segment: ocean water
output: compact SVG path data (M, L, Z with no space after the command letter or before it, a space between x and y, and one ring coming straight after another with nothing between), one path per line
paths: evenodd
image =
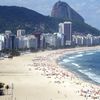
M71 71L72 71L76 74L81 78L92 82L96 83L100 85L100 51L94 50L96 51L90 51L80 52L73 54L65 55L58 60L59 64L60 64L65 68L66 68Z

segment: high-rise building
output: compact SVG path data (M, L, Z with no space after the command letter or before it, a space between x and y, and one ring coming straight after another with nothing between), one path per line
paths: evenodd
M11 30L6 30L5 32L5 36L4 40L5 38L4 43L4 48L6 49L10 49L11 50L16 49L16 44L17 46L16 41L16 36L13 34L12 34Z
M74 46L83 46L84 42L84 36L78 35L73 35L72 37L72 41Z
M86 36L87 40L87 46L92 46L93 44L93 36L90 34L89 34Z
M46 47L45 34L43 34L45 33L41 34L40 39L40 47L41 49L45 49Z
M0 52L2 49L2 41L0 39Z
M18 48L21 49L28 49L32 48L33 49L37 49L37 38L33 35L29 35L27 36L23 36L17 37L18 43Z
M5 33L5 35L9 35L12 34L11 30L6 30Z
M9 38L10 42L9 40L10 48L12 50L16 49L16 44L17 46L16 41L16 36L12 34Z
M38 48L39 49L41 45L40 41L41 43L40 39L41 37L41 33L39 32L34 33L33 34L37 39L38 46L37 44Z
M28 44L29 48L32 48L37 49L38 46L37 43L38 42L36 37L33 35L29 35L28 38Z
M17 32L17 37L25 35L25 30L23 29L18 29Z
M0 51L4 49L4 41L5 39L4 34L0 34Z
M6 34L5 39L5 49L10 49L11 50L16 49L16 44L17 46L16 41L16 36L12 34L8 36Z
M59 25L59 33L62 33L60 34L64 33L64 25L65 24L61 23Z
M60 23L59 26L59 33L64 34L64 45L66 46L67 45L71 45L72 35L72 22L63 22L65 23Z

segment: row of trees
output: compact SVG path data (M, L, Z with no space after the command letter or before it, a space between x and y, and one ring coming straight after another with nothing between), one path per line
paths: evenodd
M3 52L5 56L6 53L8 56L8 58L12 58L14 56L20 56L20 53L23 52L28 51L33 52L37 52L38 50L39 49L31 48L26 48L22 49L11 49L13 50L9 49L4 49L1 51L0 52L0 57Z

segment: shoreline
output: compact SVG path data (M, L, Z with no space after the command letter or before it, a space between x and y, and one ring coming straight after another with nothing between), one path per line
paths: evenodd
M100 49L97 50L94 50L94 49L93 50L91 49L91 50L85 50L85 51L83 50L83 51L77 53L77 54L76 54L74 52L70 54L65 54L58 58L56 61L59 64L60 67L64 68L66 70L76 75L75 76L77 76L79 79L83 80L83 81L91 84L94 84L94 85L100 86L100 83L97 82L88 77L87 75L85 75L84 73L81 73L81 72L77 71L77 68L74 69L71 66L73 66L73 65L68 65L66 61L66 65L63 65L62 61L63 62L63 59L67 59L67 60L70 60L65 57L65 55L69 58L70 58L70 56L73 57L73 55L78 55L81 54L81 53L84 54L84 53L88 53L88 52L94 52L94 51L98 51L99 50L100 51ZM68 63L71 63L68 61ZM70 68L69 68L70 67Z
M89 90L91 89L95 89L95 92L92 93L91 97L88 97L89 100L93 97L94 93L98 91L100 91L100 87L90 83L84 81L78 78L72 73L68 71L63 68L57 63L57 59L67 53L69 54L77 52L89 50L93 49L93 50L98 48L99 50L100 48L100 46L96 46L98 47L86 47L76 48L64 49L49 51L40 52L27 54L26 55L22 55L19 57L15 57L12 59L5 59L1 61L0 62L0 63L2 67L0 67L2 73L0 73L0 81L9 84L13 83L14 85L14 99L16 96L16 100L20 100L25 99L25 96L27 96L27 100L33 100L35 97L35 100L56 100L54 99L61 100L84 100L85 96L90 93L84 93L83 89L87 89L87 85ZM9 74L13 71L12 75ZM44 91L46 93L43 93L43 89ZM6 100L4 99L0 99L1 100ZM99 92L99 96L100 98L100 94ZM20 72L20 74L17 73ZM29 84L29 86L26 85ZM97 97L97 95L94 96ZM7 72L9 73L4 73ZM4 68L6 69L3 69Z
M78 78L83 81L87 83L93 84L99 86L100 86L100 83L96 82L93 80L89 78L85 79L84 78L79 76L80 74L70 69L67 68L70 66L66 65L67 67L64 66L65 67L62 67L63 65L58 62L60 62L60 58L61 60L63 56L64 57L66 54L67 56L70 55L68 56L73 55L76 53L81 52L88 52L93 51L97 50L95 51L100 50L100 46L96 46L95 48L93 47L83 47L81 48L79 47L80 50L77 52L76 51L71 53L66 53L62 55L56 59L56 63L59 64L60 67L70 72L76 76ZM80 49L84 48L83 49L83 50ZM87 75L82 75L85 76ZM73 47L72 49L74 49ZM98 49L98 47L99 47L99 48ZM76 47L76 49L77 49L77 48ZM87 48L87 49L86 50L86 48ZM88 79L89 79L89 80L88 81Z

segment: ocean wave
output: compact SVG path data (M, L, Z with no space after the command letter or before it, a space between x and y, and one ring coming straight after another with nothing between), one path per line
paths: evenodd
M90 72L87 70L79 70L81 69L77 70L85 75L87 75L89 78L98 83L100 83L100 76L95 74L95 73Z
M85 54L87 55L93 55L95 53L90 53L92 52Z
M85 52L78 52L78 54L83 54Z
M77 68L81 68L81 66L80 65L76 63L72 63L72 65L76 66Z
M84 56L82 55L84 54L80 54L78 55L77 55L69 57L69 59L74 59L80 57Z
M73 60L65 59L64 58L63 62L67 63L72 61Z
M76 55L76 57L82 57L84 55L82 54L78 54L80 55Z
M74 56L70 57L68 58L70 59L74 59L76 57Z

